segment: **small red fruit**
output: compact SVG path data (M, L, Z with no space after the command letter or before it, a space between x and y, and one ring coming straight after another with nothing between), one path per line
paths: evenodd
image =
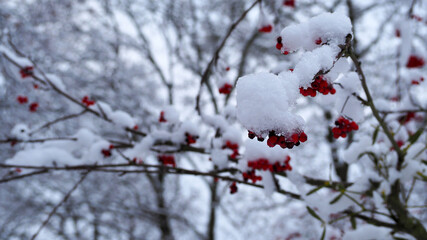
M160 114L159 120L157 121L162 122L167 122L167 121L164 116L165 115L164 111L161 111Z
M25 96L19 96L18 95L17 100L20 104L24 104L28 102L28 98Z
M319 36L319 38L315 40L315 44L318 45L322 44L322 40Z
M416 68L423 67L425 63L424 59L421 57L413 55L411 55L408 60L406 66L408 68Z
M30 112L36 112L38 107L39 107L39 104L36 102L34 102L30 104L29 109Z
M283 3L284 6L290 7L294 8L295 6L295 0L284 0Z
M265 33L269 33L271 32L273 28L271 24L270 24L263 26L257 31Z
M224 94L229 94L231 93L232 85L228 83L226 83L219 89L219 93Z
M32 66L27 66L23 68L20 71L21 77L24 78L28 77L33 76L34 72L34 67Z

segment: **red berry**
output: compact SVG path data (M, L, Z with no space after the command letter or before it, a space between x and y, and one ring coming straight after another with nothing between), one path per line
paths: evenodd
M39 85L37 84L33 84L34 89L38 89L39 87Z
M111 155L111 149L102 149L101 152L102 153L104 157L110 157Z
M425 62L423 58L419 57L420 56L411 55L408 60L407 64L406 65L407 68L418 68L424 66Z
M289 53L289 51L284 51L283 53L284 55L288 55Z
M399 38L400 38L401 34L399 29L396 29L395 32L395 36Z
M251 140L252 139L256 137L256 134L250 131L248 131L248 136Z
M281 49L283 46L283 44L281 43L277 43L276 45L276 49L281 50Z
M229 94L231 93L232 85L228 83L226 83L219 89L219 93L224 94Z
M139 126L138 125L134 125L133 130L138 130L139 128Z
M167 122L167 121L164 116L165 115L164 111L161 111L160 114L159 120L157 121L162 122Z
M319 36L319 38L315 40L315 44L318 45L322 44L322 40Z
M19 96L18 95L17 100L20 104L24 104L28 102L28 98L25 96Z
M90 106L95 104L95 101L91 100L90 100L88 96L84 96L81 101L86 107L90 107Z
M295 0L284 0L283 3L283 5L289 7L294 8L295 6Z
M308 141L307 140L307 135L303 132L302 132L299 137L299 141L302 142Z
M36 102L34 102L30 104L29 109L30 112L36 112L38 107L39 107L39 104Z
M271 24L264 26L262 26L258 31L260 32L267 33L271 32L273 28Z
M278 139L278 137L276 136L270 136L268 140L267 139L267 144L269 147L273 147L276 146Z
M229 189L230 187L230 194L233 194L237 192L238 190L237 185L236 187L236 182L234 182L230 185Z
M291 138L293 142L293 143L297 143L299 141L299 137L297 133L294 133L291 137Z
M20 71L21 77L24 78L32 76L34 73L34 67L32 66L27 66L23 68Z
M230 67L226 67L226 69L224 70L229 71L230 69Z

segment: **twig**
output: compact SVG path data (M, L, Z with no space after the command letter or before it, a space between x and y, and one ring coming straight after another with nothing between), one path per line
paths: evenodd
M81 178L80 179L70 190L64 197L52 210L49 214L45 221L42 224L37 231L32 237L31 240L35 240L38 235L41 231L47 224L51 218L56 212L61 205L66 202L71 195L84 180L87 176L90 171L86 171L88 172L83 173Z
M211 60L208 64L202 76L198 93L196 97L196 106L195 108L199 115L201 115L200 102L201 94L203 85L205 84L209 86L208 82L210 75L212 66L215 64L219 57L219 54L227 41L231 34L235 29L238 25L246 16L257 4L261 2L261 0L256 0L249 8L245 10L242 14L230 27L228 31L219 46L216 50Z

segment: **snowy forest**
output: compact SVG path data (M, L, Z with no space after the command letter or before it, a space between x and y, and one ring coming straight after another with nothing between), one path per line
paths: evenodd
M310 240L427 239L427 80L427 0L59 0L0 0L0 240L140 240L144 239L183 240L191 239L214 240Z

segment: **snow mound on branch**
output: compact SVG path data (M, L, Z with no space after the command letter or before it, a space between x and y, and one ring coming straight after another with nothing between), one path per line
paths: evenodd
M351 240L370 239L394 239L389 235L390 230L386 228L373 226L371 225L359 225L357 229L353 231L347 231L344 236L343 240Z
M319 46L316 42L320 37L321 42L337 45L345 43L346 36L351 33L352 26L350 20L347 16L337 13L324 13L312 18L306 22L284 28L281 33L282 41L285 51L295 51L299 49L312 50Z
M17 124L12 128L11 133L12 137L13 137L19 140L24 140L24 141L29 139L29 129L27 125L23 124Z
M73 165L79 163L79 160L74 157L68 152L64 150L57 148L44 148L40 149L32 149L24 150L19 152L12 158L6 161L7 164L15 165L46 166L56 165L57 166Z
M297 84L290 81L285 81L283 78L270 73L259 73L248 75L240 78L237 85L237 118L244 127L249 130L254 132L259 135L266 135L269 131L273 130L277 133L288 134L298 131L304 126L304 121L301 117L290 112L292 109L297 94L294 93L299 90Z
M303 53L304 54L296 65L293 73L297 75L300 82L300 86L306 87L312 82L315 75L321 70L326 71L332 68L335 60L340 50L338 47L334 47L325 45L310 52Z

